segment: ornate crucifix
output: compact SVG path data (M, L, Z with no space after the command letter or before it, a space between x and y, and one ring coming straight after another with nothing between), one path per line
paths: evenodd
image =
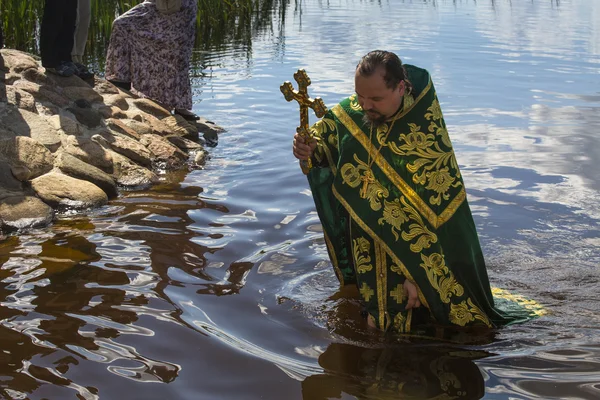
M280 89L285 98L288 102L295 100L299 103L300 109L300 124L297 128L297 133L301 135L305 140L307 144L312 137L309 131L309 119L308 108L312 108L318 118L323 117L327 111L327 109L322 99L318 97L312 100L308 94L308 86L312 83L305 70L301 69L294 74L294 78L298 85L299 90L294 90L292 83L288 81L281 85ZM304 174L308 174L312 166L311 159L299 161L301 168Z

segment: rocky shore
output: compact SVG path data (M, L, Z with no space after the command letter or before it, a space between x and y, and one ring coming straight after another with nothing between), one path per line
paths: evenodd
M46 72L36 57L16 50L4 49L0 51L0 235L17 230L47 225L52 222L56 211L81 210L102 206L117 195L122 188L145 188L158 181L160 171L203 166L207 157L204 146L207 141L214 143L221 128L204 119L191 123L149 100L135 96L98 77L88 83L76 77L63 78Z

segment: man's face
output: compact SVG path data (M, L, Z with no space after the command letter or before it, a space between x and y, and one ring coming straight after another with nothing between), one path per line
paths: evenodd
M359 104L365 112L366 117L371 123L380 124L389 118L399 109L404 94L405 82L401 82L396 88L387 88L384 78L385 71L382 66L376 70L371 76L367 77L359 75L358 70L355 74L355 89L358 99Z

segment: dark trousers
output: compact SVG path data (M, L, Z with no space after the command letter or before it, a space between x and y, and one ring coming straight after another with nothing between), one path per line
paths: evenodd
M52 68L58 66L61 62L72 61L71 54L74 43L74 36L77 14L77 0L45 0L44 13L41 26L40 41L40 47L43 66Z

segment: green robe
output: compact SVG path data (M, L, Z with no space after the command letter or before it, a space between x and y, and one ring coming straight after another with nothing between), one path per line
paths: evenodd
M404 96L403 107L385 123L374 129L363 121L364 113L355 95L345 99L333 108L310 129L318 143L312 160L315 167L309 172L308 177L318 213L323 226L329 254L338 278L342 284L355 283L368 311L380 329L409 332L414 311L405 309L407 299L402 288L405 278L416 284L423 310L438 324L459 326L480 325L492 327L526 320L536 312L535 306L512 308L508 314L495 306L481 249L462 179L431 78L426 70L406 65L409 80L413 86L412 92Z

